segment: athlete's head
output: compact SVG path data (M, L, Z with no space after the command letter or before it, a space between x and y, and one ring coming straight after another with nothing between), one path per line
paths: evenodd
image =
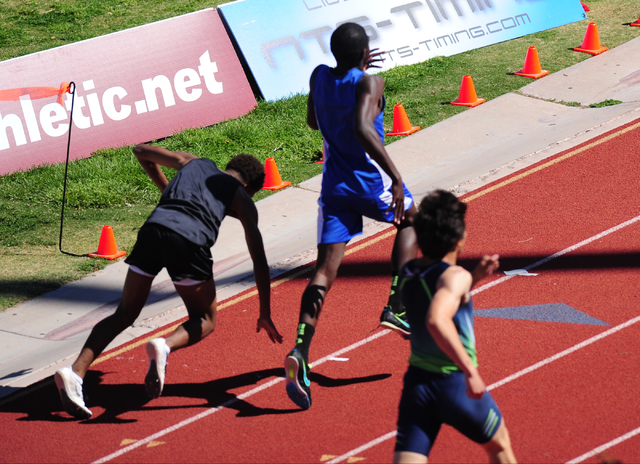
M419 247L424 255L435 260L440 260L448 253L455 250L457 243L465 236L465 216L467 205L456 198L452 193L442 190L436 190L425 196L421 202L417 213L414 222Z
M245 188L252 195L261 189L264 183L265 177L265 172L264 167L258 159L251 155L242 153L232 158L227 165L226 169L235 171L242 177L243 181L247 184Z
M335 30L331 37L330 44L331 50L338 64L350 65L355 67L360 64L366 50L368 49L369 39L363 27L355 23L344 23Z

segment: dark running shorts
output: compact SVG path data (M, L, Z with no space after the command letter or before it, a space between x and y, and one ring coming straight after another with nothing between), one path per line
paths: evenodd
M485 392L480 400L468 398L464 372L456 372L449 374L433 373L410 365L404 379L404 387L399 407L398 428L395 448L396 452L412 452L428 456L442 424L449 424L474 442L481 444L489 442L498 429L502 420L502 416L495 402L489 393Z
M143 225L138 234L137 240L133 250L125 262L151 276L157 275L165 266L172 280L177 283L187 279L194 281L204 282L213 278L212 266L213 262L210 249L205 246L196 245L170 229L158 224L150 223Z

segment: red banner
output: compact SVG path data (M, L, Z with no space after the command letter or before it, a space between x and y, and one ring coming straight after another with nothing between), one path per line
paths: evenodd
M97 149L130 145L168 136L187 128L202 127L247 114L257 103L216 9L208 9L170 19L2 62L0 68L0 173L5 174L43 164L65 162L71 94L61 92L60 83L73 81L76 86L70 153L71 159L87 157ZM56 96L63 96L61 103L56 100Z

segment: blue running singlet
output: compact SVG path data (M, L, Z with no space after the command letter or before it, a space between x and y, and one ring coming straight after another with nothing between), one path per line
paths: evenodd
M393 200L391 179L378 164L368 155L355 137L355 122L357 106L356 89L358 83L365 73L357 68L352 68L343 76L335 76L327 65L317 67L313 83L313 94L314 110L318 126L324 137L324 156L322 188L319 200L318 235L318 244L326 244L346 242L362 232L362 216L366 216L378 221L389 222L393 221L393 212L389 210ZM384 145L383 111L375 117L374 126ZM411 207L414 199L403 184L405 198L404 203L405 211Z
M348 196L355 195L367 197L376 197L391 186L391 180L378 164L370 158L355 137L356 86L365 73L357 68L352 68L343 76L335 76L328 66L320 66L315 76L313 94L316 119L325 140L324 144L325 154L323 170L322 192L337 196ZM374 125L384 145L383 110L375 119Z

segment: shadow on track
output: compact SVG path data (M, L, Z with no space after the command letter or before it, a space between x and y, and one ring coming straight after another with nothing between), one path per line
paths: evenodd
M269 378L280 378L284 376L284 368L271 368L201 383L166 384L161 397L191 398L204 400L203 404L153 407L143 384L102 384L102 378L106 373L95 370L88 371L85 381L85 400L88 407L94 411L95 416L91 419L81 422L85 424L119 424L137 422L137 419L124 419L118 416L134 411L167 410L194 408L211 408L222 407L239 411L236 417L253 417L265 415L287 414L301 412L299 408L284 409L260 408L238 397L229 390L255 385L262 380ZM21 413L27 415L16 420L21 421L76 422L62 411L59 397L51 378L48 378L16 394L14 399L8 396L0 407L0 413ZM322 387L332 388L387 379L392 374L381 374L343 379L336 379L315 373L310 373L310 380ZM97 413L96 408L104 409L103 413Z

